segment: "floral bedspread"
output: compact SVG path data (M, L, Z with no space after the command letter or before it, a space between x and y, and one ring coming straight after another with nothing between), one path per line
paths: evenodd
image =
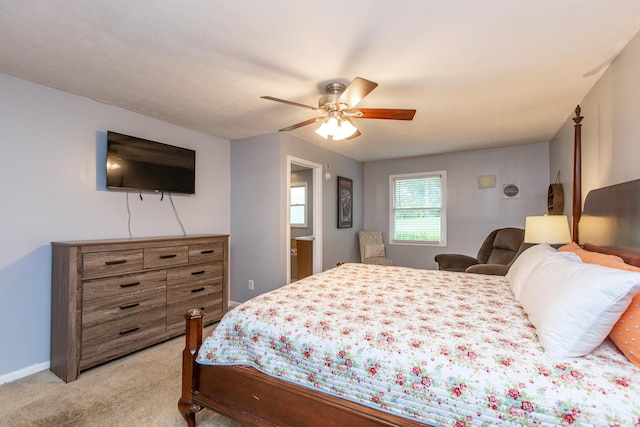
M588 356L567 360L552 360L544 354L531 325L504 277L357 264L345 264L252 299L229 312L202 345L197 362L204 364L247 364L271 375L432 425L445 426L567 425L580 426L640 426L640 369L628 362L608 340Z

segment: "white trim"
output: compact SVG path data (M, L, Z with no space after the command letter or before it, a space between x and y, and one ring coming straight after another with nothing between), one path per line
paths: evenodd
M241 302L233 301L229 301L228 308L229 306L229 310L230 310L242 304Z
M33 374L39 372L50 369L50 361L49 361L38 364L29 366L25 368L0 376L0 384L3 384L11 382Z

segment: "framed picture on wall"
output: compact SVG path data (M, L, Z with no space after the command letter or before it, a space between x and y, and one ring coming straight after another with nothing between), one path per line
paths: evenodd
M338 228L351 228L353 225L353 181L347 178L338 176L337 178L338 210Z
M513 182L515 183L503 184L503 198L508 199L520 198L521 196L520 183L518 182Z

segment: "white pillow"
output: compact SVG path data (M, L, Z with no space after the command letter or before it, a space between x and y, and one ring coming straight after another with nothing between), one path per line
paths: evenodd
M557 251L548 244L544 243L542 244L534 245L521 253L511 266L505 276L510 284L516 300L519 300L522 288L526 280L537 266L547 255L557 253Z
M365 251L364 258L383 257L385 257L385 253L384 244L368 244L370 245L365 245Z
M640 273L614 269L592 264L586 264L579 260L556 253L545 257L531 273L525 283L520 296L520 302L536 330L540 343L552 358L565 358L576 357L588 354L605 339L616 322L629 305L633 296L640 290Z

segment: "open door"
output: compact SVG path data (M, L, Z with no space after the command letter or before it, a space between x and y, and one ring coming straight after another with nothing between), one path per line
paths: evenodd
M287 244L287 284L298 279L298 248L296 242L301 240L306 249L303 255L310 262L310 266L305 266L304 276L309 273L308 268L314 274L322 271L322 165L292 156L287 156L287 177L286 184L287 204L286 208L288 225L286 238ZM295 198L303 193L307 197L302 204L299 197Z

